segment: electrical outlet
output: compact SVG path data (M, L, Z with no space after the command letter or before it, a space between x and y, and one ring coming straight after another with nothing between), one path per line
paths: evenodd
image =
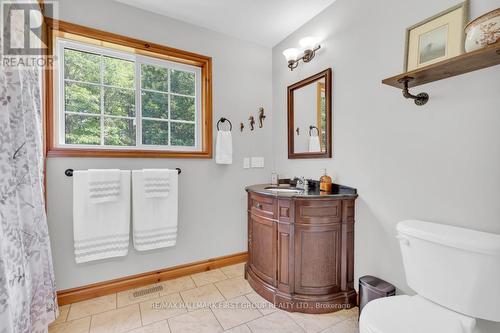
M252 157L251 160L251 167L254 168L264 168L264 157Z
M245 157L243 160L243 168L246 169L250 168L250 159L249 157Z

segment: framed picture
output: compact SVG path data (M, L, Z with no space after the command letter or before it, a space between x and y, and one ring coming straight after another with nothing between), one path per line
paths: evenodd
M467 0L419 23L406 29L406 46L404 71L410 71L444 60L457 56L464 53L464 48L465 34L464 29L468 20L468 15L469 1Z

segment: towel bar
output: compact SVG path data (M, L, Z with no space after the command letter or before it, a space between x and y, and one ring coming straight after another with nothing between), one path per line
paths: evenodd
M74 170L72 169L66 169L64 173L67 177L72 177L73 175ZM182 170L179 168L174 168L176 169L178 174L181 174Z

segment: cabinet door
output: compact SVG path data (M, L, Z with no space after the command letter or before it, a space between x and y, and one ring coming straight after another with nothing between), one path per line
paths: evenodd
M249 213L249 247L251 260L250 263L250 267L255 274L264 281L274 286L276 285L276 274L277 268L276 264L277 234L277 225L276 221L266 219Z
M312 295L322 295L334 293L340 291L341 283L341 223L317 226L301 225L295 225L295 292L299 294Z

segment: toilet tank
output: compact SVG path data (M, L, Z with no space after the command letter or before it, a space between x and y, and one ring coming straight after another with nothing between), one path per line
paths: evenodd
M442 306L471 317L500 322L500 235L482 232L451 226L415 220L409 220L398 223L397 227L407 283L418 294Z

